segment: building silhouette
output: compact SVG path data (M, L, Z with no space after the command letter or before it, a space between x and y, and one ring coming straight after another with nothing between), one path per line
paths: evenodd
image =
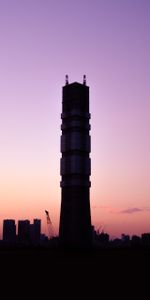
M19 220L18 223L18 241L21 242L29 242L30 240L30 221L28 220Z
M3 222L3 240L7 242L15 242L16 238L16 229L15 220L9 219L5 219Z
M89 192L91 184L89 179L91 172L91 164L89 155L91 150L91 142L89 133L90 129L89 119L90 121L89 104L89 88L86 84L86 77L83 78L83 84L76 82L69 84L68 80L68 76L66 76L66 84L63 88L62 111L61 117L62 119L61 131L62 129L61 144L61 151L62 155L61 162L61 206L59 234L60 243L65 246L85 247L91 245L92 235L91 225L90 202L90 194Z
M142 243L141 242L141 237L137 236L138 235L133 235L131 241L131 246L135 248L136 248L140 247Z
M130 241L130 236L126 234L122 233L124 234L121 234L121 238L123 243L129 243Z
M29 220L19 220L18 223L18 241L23 242L28 242L34 244L36 244L40 242L41 230L41 220L39 219L34 219L32 224L31 225Z
M142 238L142 242L143 246L150 246L150 233L143 233L141 237Z
M35 244L36 243L40 241L41 229L41 220L39 219L34 219L33 222L34 220L33 224L29 225L32 226L32 233L31 242L32 240ZM31 231L31 228L30 229Z

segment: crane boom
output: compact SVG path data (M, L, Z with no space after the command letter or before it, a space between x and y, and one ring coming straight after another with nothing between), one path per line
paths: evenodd
M49 213L46 209L45 211L47 223L48 231L49 240L50 239L54 236L53 230L53 226L50 218Z

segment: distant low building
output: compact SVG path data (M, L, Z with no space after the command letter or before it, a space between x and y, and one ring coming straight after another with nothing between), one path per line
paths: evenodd
M48 238L45 234L41 234L40 237L40 239L41 243L48 242Z
M145 246L150 246L150 233L143 233L142 236L142 245Z
M93 245L103 247L108 247L109 245L109 234L106 233L102 231L102 232L97 231L93 230Z
M98 240L100 243L105 245L105 244L109 243L109 234L106 233L102 231L98 236Z
M139 236L133 235L131 241L131 246L134 247L139 247L141 244L141 238Z
M130 241L130 236L125 234L122 234L121 237L122 242L125 243L129 243Z

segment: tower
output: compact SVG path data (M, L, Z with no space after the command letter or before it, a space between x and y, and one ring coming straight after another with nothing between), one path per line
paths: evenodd
M62 129L61 144L61 151L62 155L61 162L61 169L60 171L62 180L60 184L61 188L61 208L60 219L59 236L61 244L65 246L82 247L88 247L91 243L91 225L90 202L90 194L89 192L91 183L89 179L91 172L91 165L89 156L91 149L91 142L89 133L90 129L89 119L90 121L89 104L89 88L86 84L86 77L84 75L82 84L76 82L69 84L68 80L68 76L66 76L66 84L63 88L62 111L61 117L62 119L61 131Z

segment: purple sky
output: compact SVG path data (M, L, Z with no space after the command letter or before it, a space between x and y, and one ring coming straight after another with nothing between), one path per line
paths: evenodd
M59 223L60 195L59 181L60 137L61 90L65 80L65 74L69 75L70 82L77 81L82 82L83 73L87 75L87 83L90 87L90 102L92 117L91 121L92 149L92 177L91 200L92 222L96 227L104 226L111 236L117 236L123 232L139 234L144 231L150 231L150 81L150 0L144 0L38 0L0 0L0 154L0 222L5 218L27 218L31 220L35 217L42 218L43 229L46 233L46 222L43 209L49 210L52 221L57 232Z

